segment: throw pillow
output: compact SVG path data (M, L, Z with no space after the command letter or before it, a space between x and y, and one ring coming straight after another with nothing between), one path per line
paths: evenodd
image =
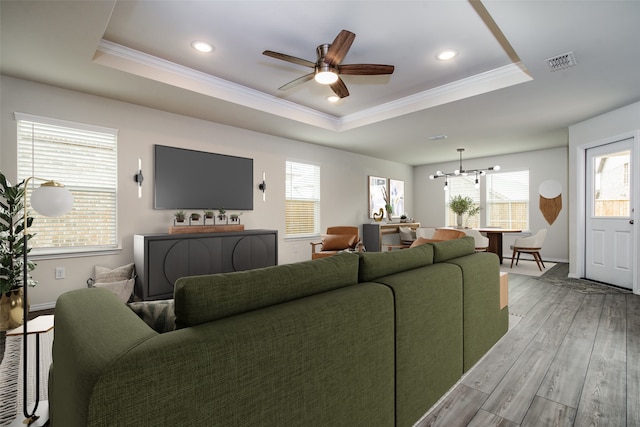
M173 298L168 300L133 302L128 304L129 308L135 312L140 318L158 333L162 333L175 330L175 319L174 302Z
M126 280L133 278L134 264L132 263L127 265L113 269L110 269L106 267L98 266L94 266L94 278L95 282L101 283L105 283L116 282Z
M416 238L416 233L409 227L403 226L399 226L399 230L400 238L401 242L413 242Z
M322 251L343 250L348 248L352 248L356 242L356 235L338 235L330 234L328 235L322 235Z
M130 299L134 287L135 279L128 279L124 280L115 282L97 282L93 283L92 287L102 287L109 290L115 294L124 304Z

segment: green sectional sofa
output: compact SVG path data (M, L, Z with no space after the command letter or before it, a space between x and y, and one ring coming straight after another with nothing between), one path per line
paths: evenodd
M181 278L176 282L174 296L176 330L159 333L107 290L92 288L63 293L56 304L53 357L49 383L50 416L53 427L134 425L139 426L412 426L508 329L507 308L499 309L499 263L495 254L475 253L473 237L382 253L343 253L323 259L233 273Z

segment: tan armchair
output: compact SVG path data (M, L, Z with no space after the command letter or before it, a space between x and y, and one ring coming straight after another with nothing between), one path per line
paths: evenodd
M339 252L345 250L362 250L363 246L359 238L359 234L358 227L348 226L336 226L332 227L328 227L326 234L322 234L322 242L311 242L312 255L312 259L316 259L334 255Z
M466 233L463 231L454 229L438 228L433 234L430 239L419 237L412 243L411 248L425 243L434 242L457 239L466 236Z

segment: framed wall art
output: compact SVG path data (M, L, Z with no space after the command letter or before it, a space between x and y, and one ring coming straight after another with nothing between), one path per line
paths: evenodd
M389 191L390 203L393 209L392 214L392 218L400 218L405 212L405 204L404 185L404 181L399 180L389 179Z
M368 210L369 214L369 218L374 218L374 213L378 214L381 208L384 212L386 202L385 201L385 193L386 195L388 190L387 183L387 179L385 178L373 176L368 176L368 197L369 205Z

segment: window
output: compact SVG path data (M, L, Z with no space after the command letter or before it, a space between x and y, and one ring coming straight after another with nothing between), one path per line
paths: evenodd
M286 228L285 233L286 237L303 237L320 234L319 220L320 212L320 167L316 165L286 161Z
M458 195L465 197L470 197L476 205L480 205L480 189L475 187L475 175L469 175L467 176L454 176L448 178L448 191L445 197L446 203L446 226L457 226L457 220L456 215L449 207L449 203L452 198ZM476 215L468 219L465 213L463 216L463 226L472 228L476 228L480 226L480 215Z
M74 197L74 207L66 216L58 218L45 217L30 209L30 215L34 217L33 225L30 229L35 235L30 241L35 254L82 252L117 248L116 225L116 193L117 173L116 130L16 113L18 158L18 179L22 180L32 176L60 182L70 190ZM42 182L34 179L29 182L28 193Z
M490 227L496 227L529 230L529 170L519 171L499 173L493 173L486 176L486 193L487 197L486 216L487 225Z

